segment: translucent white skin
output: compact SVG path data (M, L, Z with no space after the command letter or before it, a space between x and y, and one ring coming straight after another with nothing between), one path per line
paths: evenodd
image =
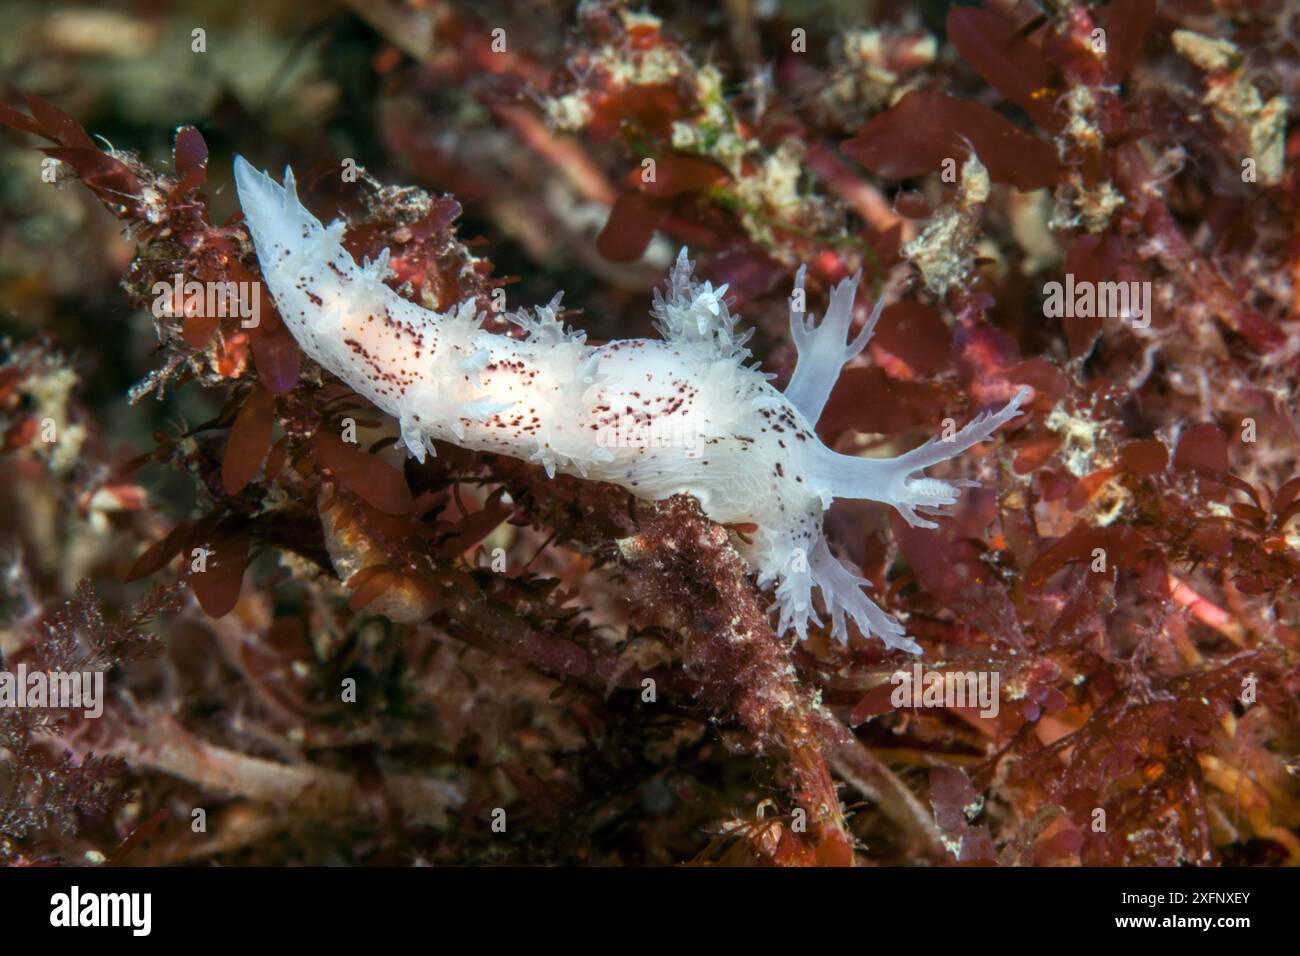
M878 318L882 301L852 344L846 344L858 276L837 285L823 322L792 311L791 332L799 353L796 369L784 394L769 385L768 376L744 364L750 355L723 298L727 288L694 281L684 248L651 311L663 340L623 340L592 348L555 318L557 303L508 316L529 333L521 340L485 331L471 301L443 314L414 305L383 283L388 255L359 266L341 244L343 224L324 226L299 203L290 169L282 187L237 156L234 171L240 200L266 282L283 320L306 354L399 422L402 442L422 462L434 439L541 463L551 476L558 472L614 483L643 499L660 500L681 492L695 497L715 523L758 526L734 543L757 573L760 587L775 584L781 633L793 628L802 639L817 616L811 591L817 586L835 638L848 641L847 618L891 647L921 653L902 626L862 593L868 583L833 556L823 533L823 514L835 498L871 499L892 505L912 526L937 527L925 517L955 503L962 484L925 477L922 470L961 454L1016 416L1025 388L998 412L979 416L959 432L892 459L866 459L836 454L821 443L813 430L842 366L862 351Z

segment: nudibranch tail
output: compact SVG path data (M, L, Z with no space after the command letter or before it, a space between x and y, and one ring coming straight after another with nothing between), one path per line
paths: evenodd
M291 168L286 167L283 187L266 174L257 170L239 155L234 158L234 173L237 190L247 225L258 250L276 247L286 250L305 250L313 248L312 241L318 237L322 229L320 221L302 205L297 195L295 179Z
M390 257L386 248L375 261L358 265L342 244L344 225L337 221L326 227L298 200L292 170L286 169L283 187L236 156L235 179L245 221L254 242L262 272L282 319L307 354L381 409L398 419L402 444L421 462L433 449L432 438L465 439L468 424L484 422L513 403L477 387L478 375L491 358L478 342L481 319L472 302L463 302L444 315L404 299L384 283ZM429 376L435 358L445 360L441 375Z

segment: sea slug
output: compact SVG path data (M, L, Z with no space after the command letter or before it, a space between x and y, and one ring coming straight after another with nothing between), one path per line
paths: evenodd
M823 514L836 498L869 499L890 504L913 526L936 527L924 517L956 502L961 484L926 477L923 470L972 448L1018 414L1025 388L999 411L978 416L963 429L892 459L867 459L837 454L820 443L814 429L842 366L863 351L880 313L880 301L860 334L847 343L858 276L837 284L822 322L792 308L789 327L798 350L797 367L783 394L747 360L752 356L720 289L695 280L684 249L671 271L665 293L656 292L651 312L662 340L620 340L596 348L557 318L558 301L507 316L528 334L520 339L486 331L472 301L443 314L419 307L386 286L387 256L358 265L342 245L343 223L324 226L298 200L291 170L286 169L283 186L236 157L238 195L268 288L286 325L309 356L399 422L401 442L422 461L435 439L541 463L552 477L557 471L618 484L643 499L659 500L678 493L693 495L709 518L723 524L757 526L752 535L736 536L736 546L756 572L760 588L775 584L780 631L806 636L808 621L820 622L811 592L818 588L835 637L848 641L847 618L891 648L922 652L903 627L862 592L869 583L833 557L823 532Z

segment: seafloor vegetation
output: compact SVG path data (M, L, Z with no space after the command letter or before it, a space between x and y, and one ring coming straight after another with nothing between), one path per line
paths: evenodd
M249 863L1263 864L1300 862L1299 527L1300 137L1287 129L1300 77L1300 19L1289 0L942 4L737 0L717 4L392 1L234 4L200 1L84 6L0 2L0 593L2 670L106 671L104 712L0 708L0 863ZM996 716L971 706L896 706L890 677L916 660L871 640L785 639L730 542L752 529L711 525L688 498L639 502L620 489L445 445L421 465L392 449L396 426L304 356L266 299L256 328L197 304L157 309L156 282L256 282L259 269L230 185L233 154L297 171L303 200L327 220L341 213L356 258L392 249L395 289L433 308L474 296L505 335L499 302L531 306L564 289L569 321L601 340L650 335L649 295L683 244L756 332L749 346L782 385L794 367L787 301L797 267L808 264L809 307L821 314L830 284L863 268L869 295L895 290L867 352L843 373L818 430L839 452L896 455L1030 385L1028 413L942 472L978 482L936 532L910 527L882 504L835 505L826 526L838 549L923 646L926 669L999 676ZM1148 309L1114 311L1052 296L1066 279L1080 288L1123 282L1149 293Z

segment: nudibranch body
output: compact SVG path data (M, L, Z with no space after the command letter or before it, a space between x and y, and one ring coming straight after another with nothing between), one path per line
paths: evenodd
M471 301L442 314L417 306L383 283L388 255L359 266L341 244L343 224L324 225L299 203L290 169L282 186L237 157L235 171L239 197L268 288L284 321L308 355L399 422L402 443L422 461L434 439L541 463L551 476L558 472L615 483L637 496L656 501L678 493L692 494L712 521L758 528L735 543L765 587L775 583L780 629L805 636L809 620L820 623L811 593L818 588L835 637L848 640L847 618L891 647L921 652L902 626L862 593L867 583L833 556L823 533L823 515L835 498L871 499L892 505L912 525L935 527L924 517L956 502L960 485L926 477L922 470L962 453L1017 415L1024 390L998 412L979 416L962 430L892 459L865 459L834 453L820 442L814 428L842 366L865 348L881 305L852 342L848 342L857 277L837 285L821 323L792 309L790 329L799 352L795 372L783 394L749 364L748 334L738 335L722 289L695 281L684 249L651 310L662 340L620 340L595 348L557 319L558 296L551 304L507 316L528 333L521 339L487 332Z

